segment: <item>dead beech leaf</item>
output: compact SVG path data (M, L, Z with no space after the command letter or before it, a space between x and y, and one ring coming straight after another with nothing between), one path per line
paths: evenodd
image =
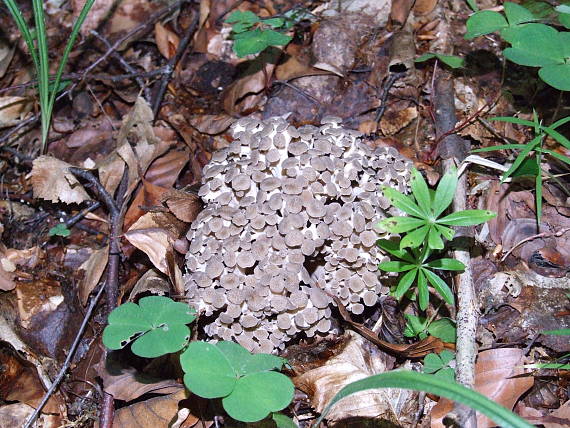
M232 116L254 108L258 108L263 95L261 93L267 85L269 80L273 74L278 59L281 55L281 51L275 47L264 51L255 58L244 72L242 77L230 85L223 93L223 106L225 111Z
M95 365L95 369L97 373L101 378L106 391L114 396L115 399L123 400L128 402L134 400L147 393L160 394L173 394L185 388L173 379L159 379L137 370L133 367L127 365L121 361L116 357L109 355L106 360L102 360L99 364Z
M91 293L98 283L107 265L109 251L109 247L108 245L100 249L93 251L90 256L78 269L85 271L85 275L79 284L79 295L82 305L85 306Z
M0 38L0 78L4 77L5 74L12 60L14 53L16 49L16 46L10 46L9 41L3 38Z
M134 427L141 428L152 428L167 427L171 421L177 414L180 401L186 398L188 393L183 389L173 394L157 397L130 405L117 410L114 416L113 427L118 428L130 428Z
M169 252L172 255L173 251L172 243L177 239L185 232L186 226L169 213L156 212L149 212L138 219L125 234L125 238L134 246L145 253L156 268L170 277L171 281L175 284L175 278L170 275L169 261L167 260Z
M384 135L394 135L407 126L415 119L417 118L418 114L416 107L409 107L401 110L387 111L380 121L380 128Z
M148 212L151 207L154 207L160 204L160 199L162 196L168 189L155 185L143 179L141 184L143 185L138 188L131 204L125 215L124 222L124 229L128 230L139 218Z
M533 376L518 376L524 374L523 363L524 354L521 349L513 348L499 348L485 351L479 353L475 369L476 373L474 389L493 401L511 410L520 397L524 393L534 384ZM432 428L444 428L442 420L453 408L453 401L442 398L431 412ZM477 427L482 428L490 428L497 425L485 416L477 413Z
M175 215L180 220L189 223L193 221L201 210L202 206L200 198L196 195L182 190L174 189L163 194L160 201L167 206L171 213Z
M49 313L55 311L60 304L64 301L60 283L53 280L43 279L35 279L34 281L28 282L20 282L16 288L17 303L18 309L18 315L20 319L20 323L23 328L27 328L31 325L33 316L42 313Z
M67 204L78 203L91 199L77 179L68 169L72 165L49 156L40 156L33 161L33 167L31 173L31 178L34 197L44 199L55 203L60 201Z
M202 133L210 135L216 135L221 133L227 130L236 120L235 118L224 113L219 114L211 115L197 115L190 118L189 123L195 128Z
M182 149L168 151L167 153L159 157L152 162L145 175L145 179L155 185L165 188L170 188L175 184L177 179L185 165L187 164L190 158L190 154L187 148L183 147Z
M393 366L393 359L356 333L348 330L345 334L349 336L348 342L342 352L332 357L322 366L308 371L292 379L295 386L310 395L311 403L317 412L321 412L336 393L347 384L374 374L385 372ZM412 421L413 417L413 412L406 413L406 409L412 409L417 396L416 392L406 390L388 389L379 389L360 392L346 398L334 406L327 416L327 420L334 422L349 418L362 417L377 418L400 426Z
M167 59L169 59L175 55L177 49L180 42L180 39L177 34L172 31L168 29L159 22L155 23L155 40L160 53Z
M429 14L434 9L437 4L438 0L416 0L414 4L413 5L413 10L416 16L420 16Z
M0 290L6 291L14 289L16 285L14 281L14 273L16 270L18 265L33 268L36 266L43 252L37 247L33 247L26 249L19 250L10 248L11 249L6 249L4 245L0 242Z
M159 296L167 295L170 290L170 285L163 275L154 269L150 269L142 275L138 280L130 292L128 301L136 301L137 297L138 296L145 293L155 295L161 295Z
M23 119L26 114L31 110L31 105L30 100L24 97L12 96L0 97L0 128L10 127L16 124Z

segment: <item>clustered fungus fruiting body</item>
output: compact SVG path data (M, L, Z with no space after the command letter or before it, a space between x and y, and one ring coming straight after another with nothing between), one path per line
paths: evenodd
M382 287L377 266L383 257L374 243L381 237L373 225L386 215L390 205L378 190L381 185L388 185L403 191L407 185L411 165L394 148L370 148L362 142L358 132L341 128L338 118L324 118L321 127L304 126L297 129L281 119L275 118L263 121L247 118L239 121L233 126L234 141L226 148L215 153L203 172L203 183L199 193L206 206L193 223L187 237L191 243L186 258L186 295L190 303L212 320L205 328L205 334L214 339L236 341L253 352L270 352L279 348L301 331L309 337L337 330L329 305L332 299L327 293L337 296L349 310L356 314L375 304Z

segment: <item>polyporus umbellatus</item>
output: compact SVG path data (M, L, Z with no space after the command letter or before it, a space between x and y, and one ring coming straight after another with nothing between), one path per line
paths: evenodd
M193 223L187 236L191 244L186 259L186 294L190 303L212 320L205 327L205 334L214 339L237 341L251 351L268 352L281 347L300 331L309 336L336 330L329 306L332 300L323 290L338 297L349 310L356 314L362 313L365 307L374 305L381 290L377 265L383 258L374 243L381 237L373 226L390 211L390 203L380 195L379 186L388 185L402 191L407 187L410 165L394 148L371 149L362 142L359 133L341 128L337 118L324 118L321 127L305 126L298 129L277 118L261 121L247 118L239 121L233 127L234 141L226 148L215 153L203 172L203 184L199 193L206 206Z

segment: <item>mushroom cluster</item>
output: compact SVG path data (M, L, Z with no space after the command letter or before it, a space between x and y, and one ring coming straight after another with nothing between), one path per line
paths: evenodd
M375 244L380 235L373 225L390 211L390 204L379 192L380 185L389 185L401 191L406 189L411 165L394 148L370 148L362 142L358 132L341 128L340 119L328 117L322 120L322 127L308 126L296 128L277 118L262 121L248 118L239 121L233 126L234 141L226 148L215 153L203 172L203 183L199 193L206 206L192 224L187 236L191 243L186 258L186 296L192 305L203 312L208 320L204 332L213 339L236 341L253 352L269 352L279 349L299 332L304 332L308 337L337 330L329 307L331 294L337 296L349 310L356 314L375 304L382 288L377 267L382 258Z

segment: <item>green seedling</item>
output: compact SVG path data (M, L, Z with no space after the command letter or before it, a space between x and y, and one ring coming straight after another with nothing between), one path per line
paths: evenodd
M413 314L403 314L407 321L404 331L404 336L409 337L418 337L421 341L429 336L429 335L440 338L442 341L450 343L455 343L456 339L456 331L455 322L448 318L442 318L434 321L425 317L412 315Z
M434 53L426 53L415 59L415 62L424 62L435 58L453 69L460 68L464 66L464 59L460 57L451 55L446 55Z
M419 249L413 247L410 251L401 249L397 242L386 240L379 240L378 245L381 249L400 260L388 261L379 264L379 269L386 272L392 272L403 273L399 279L397 286L393 293L395 298L400 299L406 294L414 282L417 282L417 293L419 306L423 311L427 308L429 300L429 293L428 282L448 304L454 304L454 296L452 291L442 278L433 271L439 270L460 271L465 269L465 265L456 259L445 258L430 260L431 250L426 246Z
M423 371L427 374L431 374L436 377L437 377L446 382L453 382L455 379L455 372L454 368L448 365L455 359L455 354L447 350L445 350L438 354L434 353L426 355L424 359L424 364Z
M508 60L520 65L539 68L538 74L542 80L554 88L564 91L570 91L570 32L560 31L553 27L545 24L536 22L538 18L530 11L523 6L510 2L504 2L504 15L498 12L490 11L480 11L471 16L467 22L467 32L464 38L469 39L499 31L500 36L512 46L505 49L503 53ZM555 9L559 14L558 19L566 28L570 28L570 16L568 7L561 8L560 6Z
M126 303L113 310L109 316L108 325L103 332L103 344L111 350L122 349L132 342L131 351L138 356L152 358L183 350L180 356L180 364L185 373L184 380L186 387L196 395L206 398L221 398L223 407L232 418L242 422L254 422L264 419L271 413L274 420L279 427L287 428L293 421L283 415L273 413L281 410L288 406L293 399L294 385L288 377L278 372L287 361L282 358L268 354L252 354L240 345L232 342L221 342L214 344L201 341L189 342L190 330L187 325L196 319L196 312L186 304L175 302L167 297L151 296L140 299L139 303Z
M137 355L148 358L152 358L179 351L187 345L190 337L190 329L187 325L195 320L195 311L186 304L175 302L168 298L160 296L151 296L140 299L139 303L126 303L113 310L109 316L108 321L109 325L104 329L103 342L106 347L113 350L121 349L132 342L131 351Z
M48 51L47 34L45 23L44 0L32 0L35 28L31 28L26 22L15 0L3 0L6 6L10 12L19 30L23 37L33 61L38 81L38 88L41 112L41 152L44 153L46 148L50 124L57 93L60 87L62 74L80 30L95 0L87 0L84 5L73 27L56 72L54 80L50 80L49 71L50 67Z
M58 223L57 225L49 229L48 236L55 236L66 237L70 236L71 232L64 223Z
M568 361L570 358L570 354L565 354L557 359L562 362L546 363L539 363L527 365L523 366L527 368L544 369L567 370L570 370L570 363L566 362L565 364L563 361ZM570 328L563 328L565 329L560 329L544 331L543 330L542 334L551 335L570 336Z
M400 242L400 250L407 247L416 248L424 245L425 250L432 249L444 249L443 237L450 241L456 232L448 226L470 226L480 224L496 216L493 212L486 210L467 210L456 212L446 216L441 216L453 201L458 181L456 170L448 172L440 181L434 194L429 190L427 184L421 174L414 167L412 171L411 182L412 196L407 196L388 186L382 186L383 196L387 198L393 206L407 213L410 217L389 217L377 223L379 227L391 233L398 234L407 233ZM426 258L430 254L424 251Z
M533 121L526 120L514 117L500 117L492 118L491 120L513 123L533 128L534 132L534 137L527 144L508 144L489 147L473 150L473 152L486 152L500 150L514 150L518 151L516 158L511 166L501 177L501 183L510 177L525 176L531 175L535 179L536 211L537 223L540 224L542 212L542 184L543 180L542 173L542 158L544 154L548 155L564 163L570 165L570 158L560 153L543 147L543 143L546 137L550 136L564 147L570 150L570 141L555 129L569 122L570 122L570 116L561 119L549 126L543 126L536 113L537 112L533 112Z
M255 422L263 419L273 412L279 411L288 406L293 399L294 387L290 378L274 370L280 370L285 362L283 358L268 354L251 354L244 348L236 343L222 341L214 345L206 342L192 342L180 358L181 365L185 373L184 382L188 389L199 396L206 398L221 398L223 407L232 418L245 422Z

